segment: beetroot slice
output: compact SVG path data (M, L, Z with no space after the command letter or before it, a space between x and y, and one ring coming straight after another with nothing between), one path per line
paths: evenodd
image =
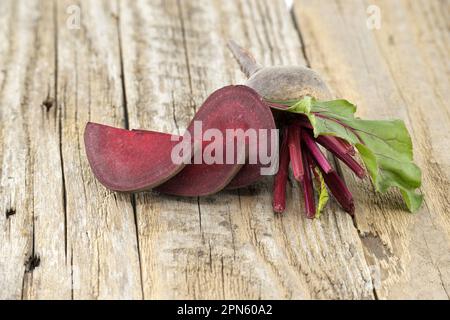
M270 166L270 164L265 165L261 164L258 157L258 162L255 164L246 163L226 187L226 189L236 189L245 187L250 185L256 182L261 179L262 175L261 174L261 169ZM270 156L271 148L270 140L267 140L267 147L268 153ZM267 137L268 139L271 137L271 133L268 133ZM275 122L273 125L270 129L275 129ZM259 136L258 138L258 144L259 142Z
M159 185L174 176L182 169L184 165L174 165L171 159L171 151L173 147L177 142L171 140L171 135L157 132L139 130L131 131L89 122L86 126L84 135L87 157L95 177L106 187L113 190L126 192L147 190Z
M271 111L263 102L261 97L252 89L246 86L239 85L223 87L211 94L198 111L187 130L194 136L194 121L202 121L203 131L210 128L218 129L226 137L226 129L241 129L246 130L250 128L257 130L262 129L275 129L275 124ZM223 164L196 164L188 165L176 176L157 188L161 192L174 195L189 196L199 196L215 193L223 189L239 171L239 181L246 183L254 179L256 171L259 179L259 164L242 166L242 164L225 164L226 155L225 140L224 138ZM245 154L238 154L235 142L235 159L245 157Z
M229 183L225 188L230 190L235 189L242 188L250 185L258 181L262 177L259 170L263 167L259 164L245 164L242 168L236 175Z
M262 178L261 169L270 166L270 164L264 165L260 163L258 157L258 161L256 164L252 164L246 163L242 168L230 182L226 187L226 189L236 189L245 187L250 185L256 182ZM266 129L276 129L275 120L274 122L273 116L265 112L264 117L267 117ZM268 154L272 153L271 147L270 140L268 140L267 145ZM267 136L268 139L270 138L272 133L269 132ZM265 104L266 108L269 105ZM258 141L259 143L259 136Z

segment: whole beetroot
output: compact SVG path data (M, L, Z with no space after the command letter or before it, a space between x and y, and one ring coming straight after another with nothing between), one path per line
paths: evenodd
M240 66L242 71L248 78L246 85L252 88L256 91L264 98L268 100L276 100L280 101L287 100L299 100L307 96L313 97L318 100L327 100L331 99L331 94L329 88L318 73L308 67L300 66L276 66L264 67L258 64L252 55L233 41L229 40L228 46Z

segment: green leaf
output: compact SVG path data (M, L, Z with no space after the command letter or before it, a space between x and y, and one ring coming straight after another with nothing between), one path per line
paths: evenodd
M313 170L314 175L315 179L315 187L318 193L318 204L317 202L315 217L318 218L320 217L321 213L328 202L329 196L327 188L321 172L316 168L318 167L314 167Z
M414 191L421 186L421 171L412 161L413 156L411 139L407 130L403 122L398 120L388 121L369 121L356 119L352 121L345 121L349 124L356 130L364 145L357 144L356 147L360 153L373 181L377 191L385 192L391 187L397 187L400 191L408 208L412 213L420 207L423 197ZM367 151L370 150L371 154Z
M336 118L342 117L343 118L353 117L353 116L356 111L356 106L344 99L339 100L325 101L320 101L314 100L312 107L312 112L319 112L330 115Z
M311 111L311 108L313 100L311 97L305 97L304 99L300 100L299 101L288 108L287 111L291 112L300 113L306 114L309 115Z
M355 118L356 106L346 100L320 101L307 97L295 102L291 101L287 111L304 114L309 118L314 130L314 136L325 135L337 136L346 140L356 147L368 171L376 190L380 192L385 192L393 186L399 189L408 208L412 212L417 210L421 205L423 196L415 191L421 184L421 171L413 162L413 154L411 138L403 121L399 120L382 120L378 121Z
M375 156L369 148L368 148L364 145L360 143L355 144L355 146L358 150L359 154L363 161L368 171L372 181L373 181L374 185L377 185L378 167L377 161Z
M273 99L269 99L266 101L273 103L287 106L291 106L299 102L299 100L279 100Z
M420 208L422 204L423 200L423 195L415 193L414 191L412 192L408 190L401 190L401 193L407 205L407 206L411 212L414 212Z
M353 144L355 144L359 142L357 135L349 128L343 125L338 122L334 121L336 119L331 119L323 118L312 114L308 116L309 119L314 118L314 120L310 121L313 127L314 131L314 136L316 137L320 135L330 135L339 137L344 139L348 141Z

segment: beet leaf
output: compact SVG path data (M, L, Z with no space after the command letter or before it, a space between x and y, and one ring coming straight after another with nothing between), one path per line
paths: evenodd
M316 209L315 218L319 218L321 213L325 207L328 201L329 197L328 191L322 174L320 170L315 166L312 166L312 171L314 175L314 186L316 190L318 195L318 199Z
M415 191L421 184L421 171L413 162L412 144L410 136L404 122L400 120L364 120L354 117L356 106L345 100L319 101L309 97L305 97L301 100L284 102L288 107L285 111L306 115L311 123L316 138L320 135L332 135L343 139L356 147L369 173L376 190L380 192L385 192L391 187L398 187L409 210L413 212L421 207L423 196Z

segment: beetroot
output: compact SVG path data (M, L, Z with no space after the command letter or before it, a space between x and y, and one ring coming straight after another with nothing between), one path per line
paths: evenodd
M285 129L286 134L283 138L279 157L280 161L279 171L274 180L273 195L273 210L278 213L283 212L285 208L285 191L287 176L287 169L290 162L295 179L301 183L303 189L306 214L308 218L314 218L316 214L316 208L311 167L317 165L322 172L323 179L336 199L347 212L353 213L354 207L351 195L343 181L332 168L327 159L318 146L317 142L334 154L361 178L365 177L365 172L358 162L351 157L355 155L355 150L352 145L343 139L329 136L323 136L313 137L313 126L310 120L306 115L309 111L300 107L301 112L289 117L285 115L299 101L309 101L307 99L326 100L332 97L327 85L317 73L309 68L300 66L286 66L264 67L258 64L251 54L233 41L229 41L228 46L248 79L246 85L254 89L264 98L267 105L273 109L274 114L285 114L277 124Z
M87 156L93 172L97 179L105 186L110 189L117 191L136 191L147 190L162 183L176 174L183 168L183 164L177 165L173 164L171 160L171 151L176 142L171 141L170 135L162 133L149 131L131 131L94 123L88 123L85 129L84 138Z
M242 70L248 78L246 85L254 89L264 98L268 100L298 100L306 96L310 96L322 100L326 100L330 98L331 94L328 87L319 74L313 70L309 68L301 66L276 66L264 67L259 65L250 53L235 43L231 39L228 43L229 48L238 62Z
M227 139L222 140L223 153L222 157L216 157L219 163L206 164L202 159L199 164L174 164L170 154L179 141L171 141L171 135L157 132L142 130L125 130L88 122L85 132L85 142L88 159L94 174L100 182L108 188L117 191L141 191L156 187L158 191L168 194L186 196L199 196L218 192L228 184L239 171L235 185L248 184L260 177L261 164L247 165L239 172L245 162L248 152L248 141L244 141L244 145L239 145L235 137L230 137L234 142L234 157L231 165L227 161ZM244 131L248 129L275 129L275 124L270 110L262 101L259 95L253 90L245 86L229 86L218 90L208 97L195 116L187 130L191 139L196 139L195 122L201 121L203 131L213 128L226 137L226 129L240 129ZM197 155L215 141L203 141L201 151L197 145L195 153L193 147L189 150L191 154Z
M275 124L270 110L263 102L261 98L255 91L248 87L240 85L236 86L227 86L216 91L208 97L196 114L187 130L194 137L194 121L202 121L204 130L211 128L217 129L226 137L226 129L240 129L244 130L251 129L257 130L262 129L275 129ZM234 150L236 156L234 164L225 164L226 152L223 153L223 164L193 164L187 166L176 176L156 189L161 192L175 195L190 196L197 196L215 193L223 189L239 171L244 163L246 155L240 148L236 148L236 142ZM260 165L256 164L246 166L240 171L237 180L232 185L237 186L249 183L258 178ZM226 140L223 139L223 150L226 150ZM258 169L257 175L254 173Z
M274 178L273 191L273 210L279 214L286 209L286 188L290 163L295 179L302 185L306 214L308 218L318 217L327 202L329 191L345 211L353 214L355 209L353 198L344 181L330 164L318 144L328 150L344 163L360 178L366 177L365 169L353 158L357 149L378 191L384 192L392 185L400 188L410 210L417 210L423 198L413 191L420 186L420 170L412 163L411 140L403 123L399 121L367 121L354 117L356 106L344 99L326 101L330 96L330 91L318 74L306 67L273 67L265 68L259 65L247 51L230 41L230 48L248 77L247 86L227 86L216 91L208 97L192 120L183 137L143 130L124 130L88 122L85 133L86 152L94 174L102 184L111 189L119 191L139 191L154 188L163 193L181 196L201 196L215 193L225 188L239 188L255 182L264 174L270 174L278 155L279 169ZM280 153L274 140L275 122L282 132Z

